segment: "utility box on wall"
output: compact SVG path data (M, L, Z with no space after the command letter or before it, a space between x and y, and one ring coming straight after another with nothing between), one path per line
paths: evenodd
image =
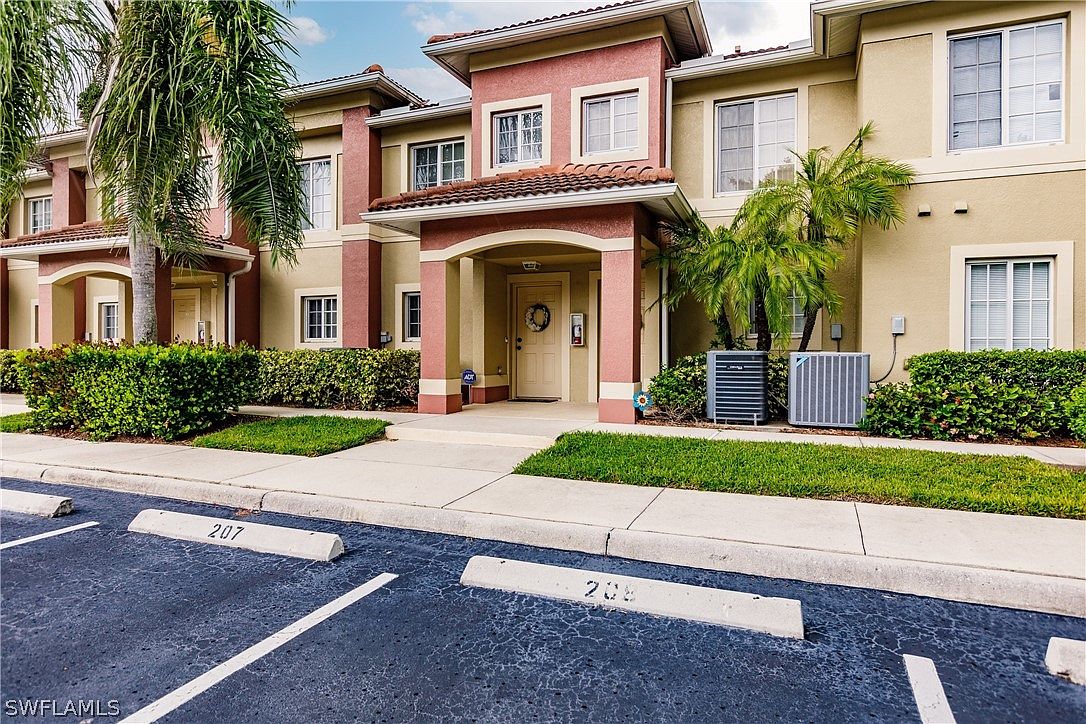
M726 422L750 424L760 424L768 421L769 416L768 395L768 352L741 350L712 350L707 353L707 417L715 422Z
M865 353L804 352L790 354L789 369L788 417L790 425L853 428L858 426L865 413L867 395L870 388L870 355Z

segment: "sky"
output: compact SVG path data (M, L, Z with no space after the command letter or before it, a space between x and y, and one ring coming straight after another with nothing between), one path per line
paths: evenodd
M373 63L379 63L389 75L430 101L467 95L469 90L422 54L420 48L430 35L497 27L511 23L607 4L607 0L423 0L300 0L289 9L292 26L292 41L300 54L295 60L299 83L360 72ZM809 38L809 6L807 0L701 0L715 54L731 53L736 45L748 50L780 45Z

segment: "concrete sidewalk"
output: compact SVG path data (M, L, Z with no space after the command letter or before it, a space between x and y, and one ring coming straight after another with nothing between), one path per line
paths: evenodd
M513 475L511 471L533 448L406 439L382 441L318 458L227 451L162 444L94 443L39 435L1 434L0 475L91 486L284 513L423 530L719 570L886 590L1086 617L1086 522L841 502L665 489Z

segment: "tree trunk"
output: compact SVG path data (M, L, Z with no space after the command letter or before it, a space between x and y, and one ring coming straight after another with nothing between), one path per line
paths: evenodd
M129 234L129 256L131 275L133 307L132 314L133 329L132 334L134 343L154 343L158 341L156 305L156 248L150 236L130 227Z
M726 350L734 350L736 346L734 335L726 311L721 310L715 322L718 336Z
M820 307L813 310L807 310L805 314L805 321L801 339L799 344L798 351L803 352L807 351L808 346L812 337Z
M764 298L760 292L755 299L754 309L755 315L754 324L757 337L756 349L759 351L770 351L772 347L772 334L770 330L765 305Z

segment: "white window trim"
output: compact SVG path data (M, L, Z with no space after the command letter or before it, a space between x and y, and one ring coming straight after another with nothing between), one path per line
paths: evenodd
M302 288L294 290L293 322L294 334L294 349L318 349L342 346L343 325L344 321L341 287L322 287L318 288ZM321 297L323 296L335 296L337 300L337 337L333 339L326 339L311 341L306 341L306 333L304 301L306 297Z
M491 119L492 132L494 140L492 151L492 157L495 168L504 169L511 167L520 167L533 165L537 163L536 159L519 160L520 152L525 147L520 138L524 130L519 121L525 115L534 113L538 110L541 116L541 124L546 124L546 119L540 106L534 106L515 110L496 113L492 114ZM518 140L516 145L518 160L510 162L498 162L500 135L498 129L501 119L510 117L518 119L516 134ZM542 157L542 139L540 153ZM540 129L542 134L542 125Z
M481 176L492 176L498 173L549 165L551 161L551 137L552 113L551 93L482 104L480 129L481 139ZM495 154L496 149L494 129L495 125L495 116L507 112L530 109L537 107L542 108L543 116L542 139L542 154L540 159L526 162L497 165Z
M1069 93L1067 78L1068 37L1065 17L990 28L986 30L947 34L945 46L945 90L946 106L944 115L946 152L950 156L1008 149L1061 145L1066 143L1068 115L1067 110ZM1059 139L1010 143L1006 142L1009 132L1009 32L1016 30L1057 23L1061 25L1063 63L1061 63L1061 134ZM1002 34L1001 51L1001 144L992 146L978 146L974 148L956 149L952 147L953 135L953 102L951 45L953 41L998 33Z
M571 88L570 155L571 163L604 163L648 159L649 109L649 78L639 78ZM638 139L636 147L589 154L584 153L584 101L598 99L605 96L624 95L637 92L638 98Z
M754 103L753 141L752 139L753 164L752 173L756 175L759 167L758 158L759 139L757 109L759 101L791 97L795 98L794 137L795 151L801 154L800 143L800 99L798 91L787 91L787 92L718 101L712 106L712 144L711 177L714 198L745 196L760 188L756 183L751 190L719 191L719 171L720 157L718 120L720 107L749 103Z
M967 322L968 262L974 262L1048 258L1052 260L1050 297L1051 301L1050 322L1052 348L1074 349L1074 241L1049 241L1000 244L970 245L952 246L950 250L950 290L949 349L968 350Z
M394 319L395 324L393 336L393 346L398 349L406 349L421 350L421 340L404 340L405 318L405 295L409 293L421 293L421 285L417 283L395 284L395 297L396 301Z
M464 137L460 137L439 141L422 143L409 146L409 174L408 184L410 190L418 190L415 185L415 154L418 150L437 147L438 151L438 161L437 165L438 173L438 187L470 178L468 174L468 158L469 148ZM464 145L464 178L445 180L441 178L441 147L447 145L453 145L459 143Z
M94 296L92 300L95 324L93 336L93 341L111 341L102 337L102 330L101 307L104 304L117 304L117 336L111 340L120 342L125 336L125 325L124 323L125 311L123 303L118 296Z
M1004 264L1007 268L1005 306L1006 304L1005 319L1006 327L1004 337L1005 347L989 347L984 349L1001 349L1009 351L1014 349L1013 344L1014 297L1013 290L1013 265L1017 263L1040 262L1049 262L1049 278L1048 323L1047 337L1049 344L1045 349L1054 348L1054 327L1053 318L1055 303L1052 286L1054 258L1045 256L1029 256L1031 257L967 259L965 263L967 268L976 265ZM965 349L970 351L970 322L972 294L971 276L967 270L965 294L966 307L965 312Z
M296 162L299 167L305 165L310 165L323 162L329 162L329 226L314 226L303 231L304 234L308 234L326 232L336 229L336 204L337 196L336 173L337 169L332 157L326 155L300 159Z
M38 233L52 229L53 213L52 202L53 198L52 194L44 194L25 198L26 205L25 207L26 219L25 228L27 234ZM42 229L35 231L33 229L33 213L32 209L33 203L47 200L50 202L49 224Z
M629 145L616 145L615 136L617 132L615 126L615 101L621 99L639 98L639 94L635 92L622 93L586 99L582 101L582 143L584 147L583 154L590 156L598 156L617 151L627 151L636 148L636 143ZM589 134L587 126L588 120L587 113L588 105L607 102L609 114L609 130L608 137L609 147L598 151L587 150L587 143Z

